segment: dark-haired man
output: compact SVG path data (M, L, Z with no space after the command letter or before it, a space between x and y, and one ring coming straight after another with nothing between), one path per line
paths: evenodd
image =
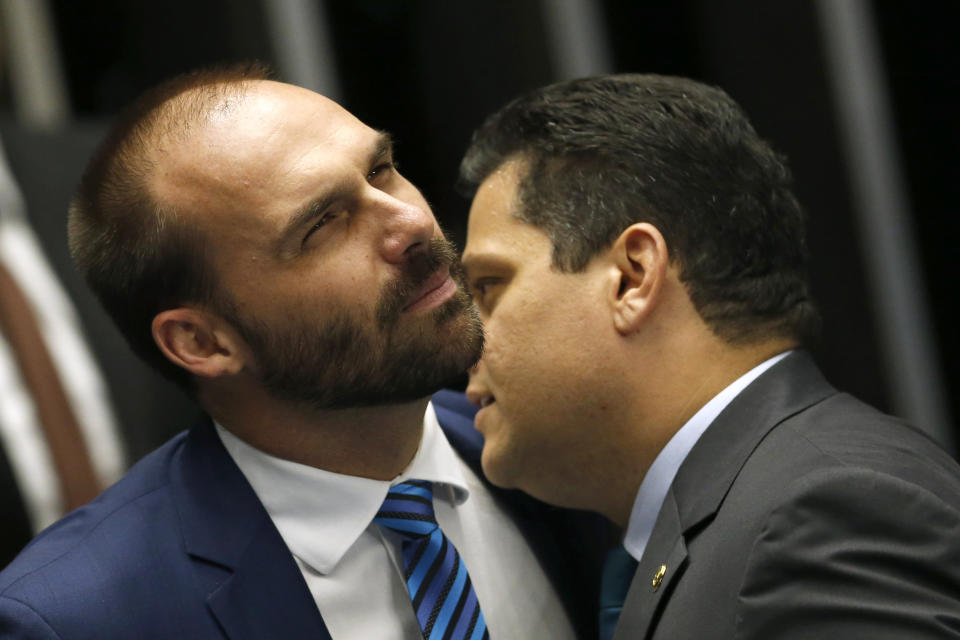
M598 511L625 529L624 547L638 563L614 638L960 638L960 468L923 434L831 388L802 347L818 323L805 276L804 216L792 193L787 165L755 132L735 102L720 90L685 79L644 75L623 75L568 81L535 91L504 106L477 131L461 167L461 178L474 194L463 262L486 329L487 343L482 361L472 374L467 396L479 407L475 423L486 438L481 461L489 479L504 487L518 487L553 504ZM610 634L618 605L611 600L604 634Z
M459 283L458 262L420 192L396 171L390 137L366 126L334 102L304 89L268 80L259 69L247 68L194 73L151 91L122 116L89 165L69 214L70 243L75 260L135 350L192 392L213 419L167 443L91 504L71 514L36 539L0 576L0 636L23 638L496 638L574 637L573 625L530 542L554 533L533 506L501 500L478 477L479 442L444 406L429 407L429 394L476 362L483 340L475 309ZM526 521L513 518L518 506L526 508Z

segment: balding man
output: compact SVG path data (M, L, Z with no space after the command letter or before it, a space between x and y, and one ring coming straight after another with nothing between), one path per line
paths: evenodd
M468 423L428 404L429 395L478 360L483 338L476 312L461 285L456 254L440 230L422 194L396 171L390 137L365 125L332 101L307 90L269 80L256 68L191 73L152 90L122 116L89 165L70 212L69 231L75 260L135 351L190 391L213 418L158 449L91 505L75 512L41 535L0 577L0 637L72 638L572 638L576 630L551 580L577 584L553 568L535 540L553 526L535 508L489 490L479 475L479 441Z

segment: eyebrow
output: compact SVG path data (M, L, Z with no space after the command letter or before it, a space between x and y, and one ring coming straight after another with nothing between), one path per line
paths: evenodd
M280 235L280 241L278 247L282 248L288 242L289 238L308 222L320 216L335 202L348 196L352 190L352 185L340 184L326 191L320 196L312 200L291 215ZM374 145L367 158L367 166L371 169L385 158L391 156L393 152L393 140L389 133L378 130Z
M392 136L387 132L380 130L376 130L377 136L373 151L370 155L368 165L372 168L385 157L392 156L394 148L394 142Z

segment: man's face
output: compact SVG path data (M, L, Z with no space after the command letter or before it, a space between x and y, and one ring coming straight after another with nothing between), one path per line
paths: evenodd
M226 108L179 147L169 152L154 186L161 199L180 211L197 212L199 232L205 234L211 248L210 260L233 304L222 311L246 340L253 357L249 368L275 397L315 408L341 408L410 401L427 395L474 363L483 345L476 313L458 280L459 265L421 193L395 170L389 138L366 126L333 102L307 90L274 82L256 82L243 100Z
M514 217L518 181L524 166L513 159L491 174L478 189L470 211L467 242L463 256L468 282L484 323L486 342L483 359L472 372L467 396L481 407L475 424L485 437L482 461L485 473L497 485L520 488L555 505L576 506L565 492L571 472L603 463L588 458L591 447L583 445L602 433L613 399L603 346L615 330L603 305L612 281L615 290L617 279L594 262L582 273L565 274L551 267L551 241L541 230Z

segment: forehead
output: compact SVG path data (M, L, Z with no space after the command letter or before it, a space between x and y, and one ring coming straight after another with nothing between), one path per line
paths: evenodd
M503 163L486 178L477 190L469 212L467 239L463 255L463 263L467 267L501 259L542 261L549 258L552 248L549 238L542 230L517 218L518 196L518 187L526 169L525 162L517 157Z
M333 101L302 88L271 81L251 82L241 98L211 106L206 118L177 141L160 149L151 185L160 199L185 212L203 212L205 218L215 217L219 213L255 212L265 214L296 206L305 198L312 197L325 180L368 156L381 134L365 125Z

